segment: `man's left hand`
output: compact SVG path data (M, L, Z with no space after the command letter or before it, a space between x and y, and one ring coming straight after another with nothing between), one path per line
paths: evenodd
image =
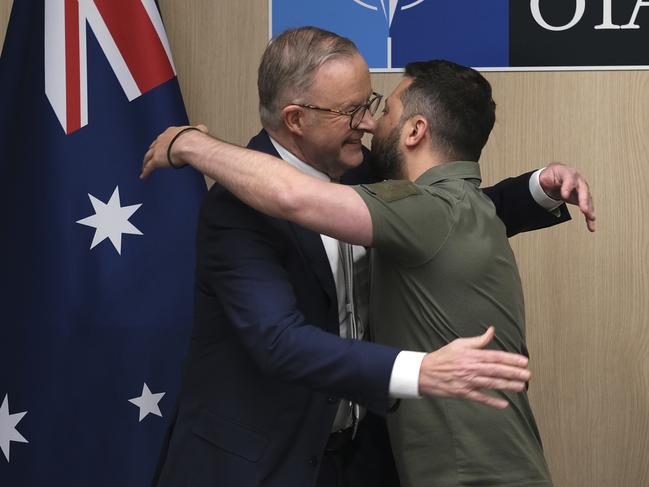
M586 223L589 231L594 232L596 219L592 195L588 184L581 174L575 169L559 163L551 163L539 174L539 183L546 194L554 199L563 201L567 203L577 205L585 217Z

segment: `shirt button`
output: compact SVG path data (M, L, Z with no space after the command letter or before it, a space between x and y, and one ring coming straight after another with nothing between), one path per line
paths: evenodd
M317 466L318 462L318 460L317 456L314 455L309 458L308 463L309 465L314 467Z
M331 405L338 403L338 399L334 397L327 397L326 402Z

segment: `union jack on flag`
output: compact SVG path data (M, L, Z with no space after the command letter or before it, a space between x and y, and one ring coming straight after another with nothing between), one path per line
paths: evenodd
M176 174L160 172L144 184L138 178L142 158L151 141L167 126L187 123L171 53L155 0L15 0L0 61L0 140L2 173L0 199L3 210L0 343L0 485L15 487L145 486L150 483L180 381L180 371L191 328L195 224L205 185L202 177L189 169Z

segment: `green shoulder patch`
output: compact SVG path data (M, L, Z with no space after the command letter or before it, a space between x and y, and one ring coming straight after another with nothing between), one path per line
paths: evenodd
M397 201L412 196L422 194L422 190L417 185L410 181L404 180L388 180L380 183L370 184L363 184L360 186L386 203Z

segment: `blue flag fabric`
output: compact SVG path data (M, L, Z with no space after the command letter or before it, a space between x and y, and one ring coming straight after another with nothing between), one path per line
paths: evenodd
M0 333L0 485L4 487L80 486L147 486L151 479L180 382L180 371L191 328L195 228L199 205L206 190L203 178L187 168L179 173L160 171L144 183L138 179L142 158L153 138L168 126L188 123L155 0L109 1L21 0L14 3L0 64L0 166L2 170L0 201L2 206Z

